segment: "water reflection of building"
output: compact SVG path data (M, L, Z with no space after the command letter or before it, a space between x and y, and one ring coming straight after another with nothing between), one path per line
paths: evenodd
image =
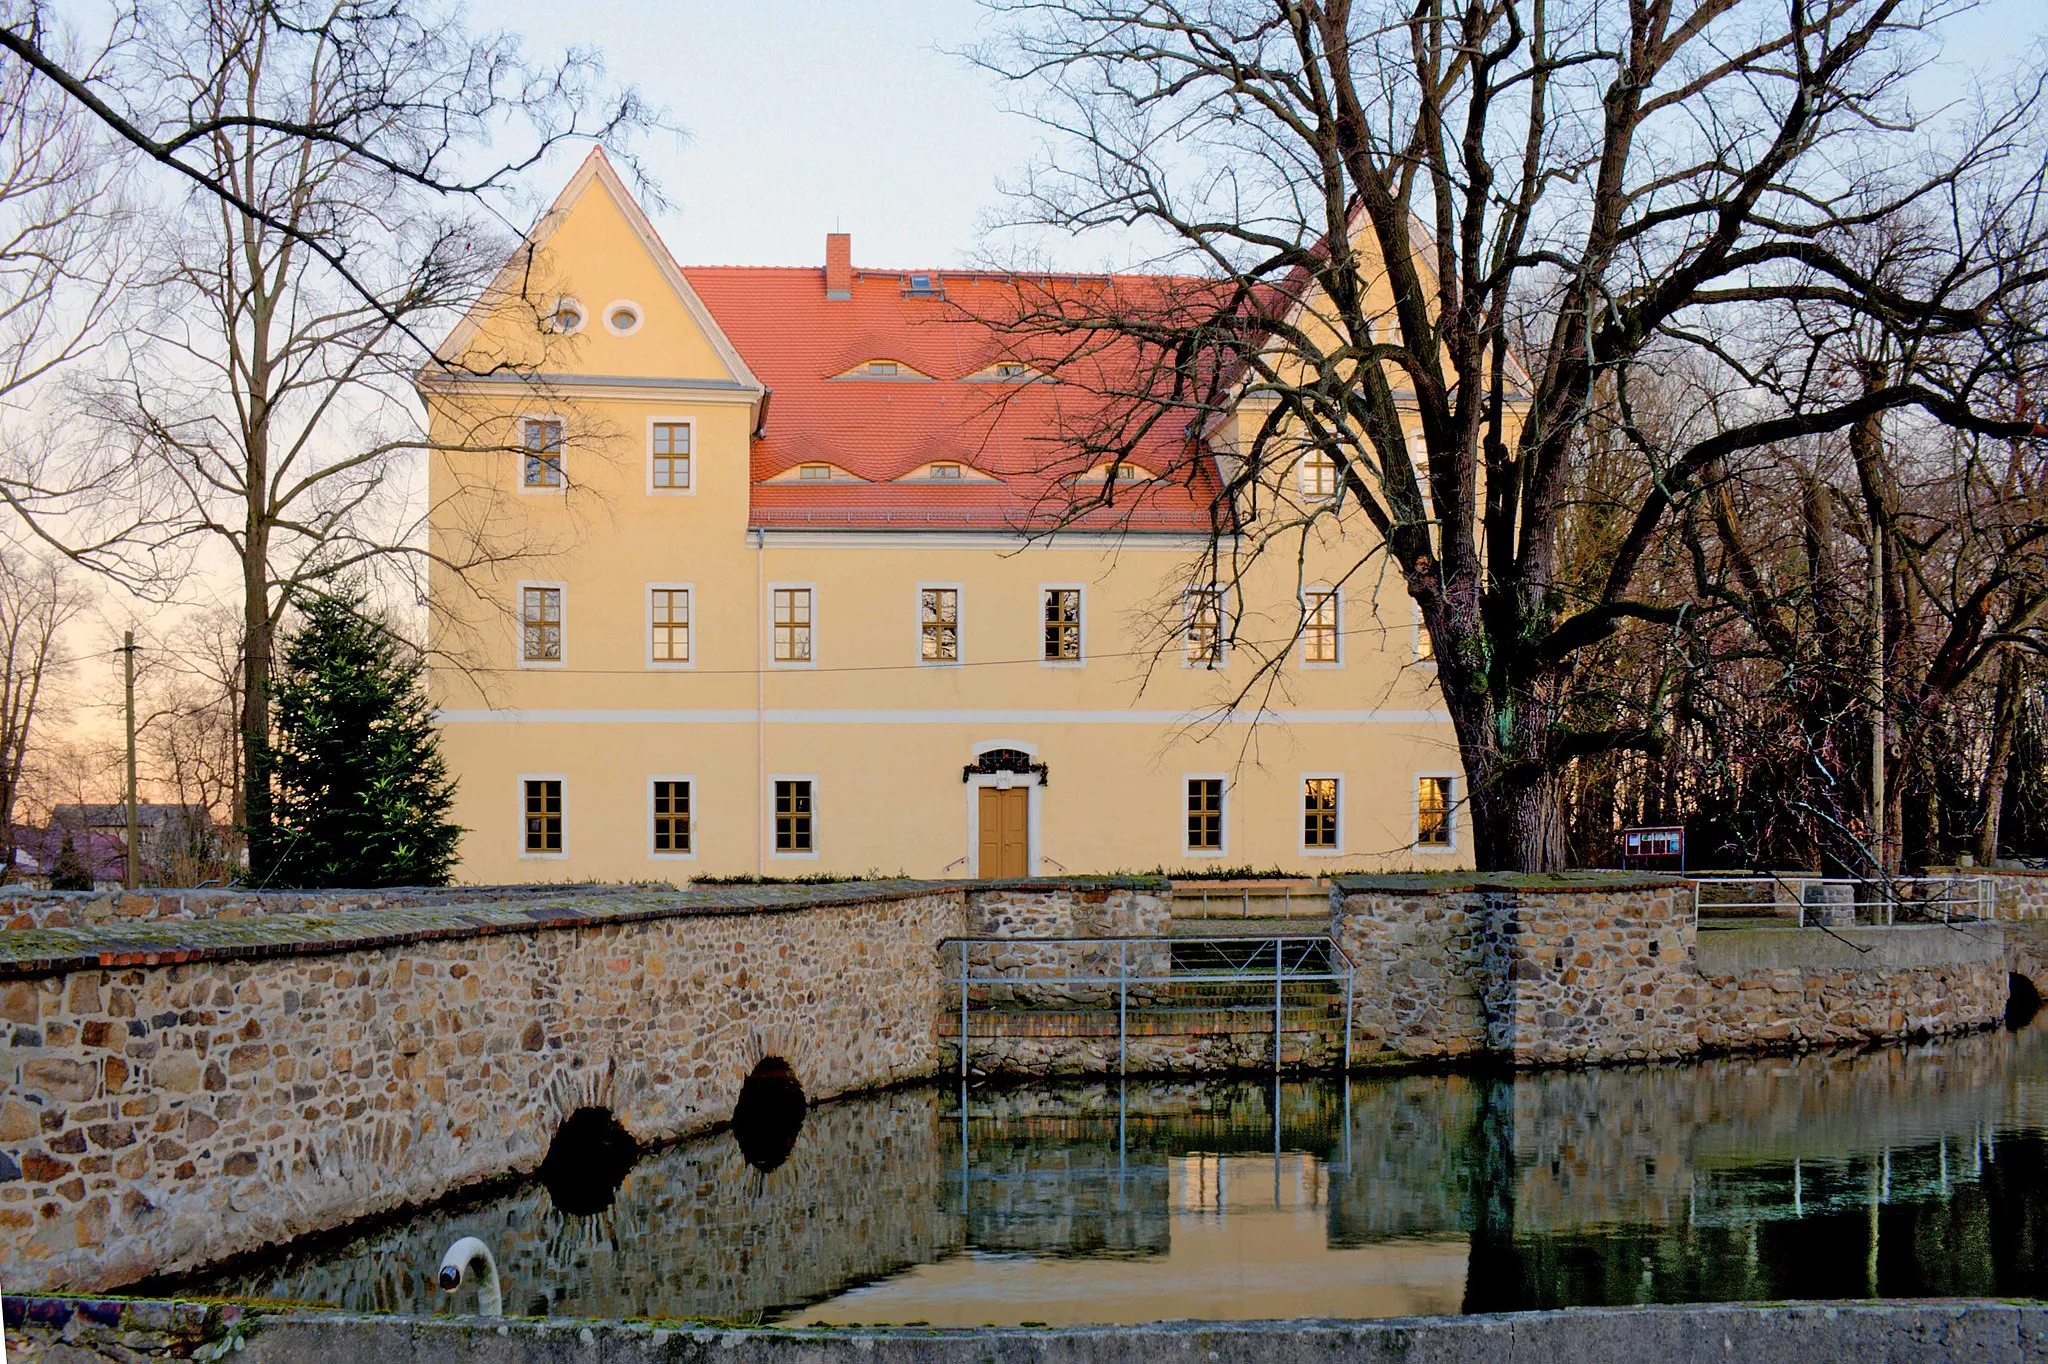
M1296 1150L1250 1155L1142 1152L1133 1160L1125 1150L1123 1216L1152 1233L1105 1264L1104 1256L1051 1244L1035 1255L1015 1254L1018 1226L1045 1228L1043 1208L1030 1208L992 1244L974 1228L998 1224L991 1202L1018 1186L1002 1172L973 1165L968 1180L969 1248L814 1306L794 1319L806 1323L921 1321L939 1326L1032 1320L1050 1324L1125 1323L1223 1315L1242 1318L1365 1317L1456 1312L1465 1293L1466 1246L1462 1238L1431 1240L1404 1238L1350 1245L1336 1244L1328 1237L1329 1193L1339 1173L1324 1156ZM1108 1160L1083 1173L1073 1162L1079 1153L1067 1147L1044 1167L1077 1170L1070 1223L1083 1223L1111 1187L1117 1167L1114 1147L1093 1148ZM1043 1201L1055 1186L1048 1180L1036 1187Z

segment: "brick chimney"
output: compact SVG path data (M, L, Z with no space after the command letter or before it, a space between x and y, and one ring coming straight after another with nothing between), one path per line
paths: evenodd
M851 300L853 273L851 263L851 234L834 232L827 235L826 245L825 285L827 300Z

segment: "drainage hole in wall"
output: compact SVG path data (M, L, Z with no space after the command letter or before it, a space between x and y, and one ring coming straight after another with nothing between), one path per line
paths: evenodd
M808 1104L801 1084L789 1062L779 1057L769 1057L762 1060L742 1084L732 1117L732 1133L747 1163L766 1175L782 1165L793 1151L805 1119Z
M639 1144L606 1107L586 1106L574 1110L557 1129L538 1175L556 1207L570 1216L589 1217L609 1209L618 1190L640 1155Z

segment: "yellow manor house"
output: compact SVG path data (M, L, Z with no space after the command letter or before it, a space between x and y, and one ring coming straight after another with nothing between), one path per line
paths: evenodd
M1373 558L1363 517L1322 518L1304 553L1270 554L1231 587L1214 586L1210 530L1220 475L1205 486L1138 449L1116 467L1080 467L1057 447L1081 395L1016 354L986 322L1010 276L854 268L847 235L828 235L824 268L678 268L605 157L593 152L487 294L443 344L448 365L420 377L432 427L433 688L465 833L458 876L471 883L825 873L984 877L1248 865L1306 872L1469 866L1455 742L1405 589ZM1270 504L1278 515L1336 493L1334 469L1311 459L1289 472ZM1228 460L1239 436L1234 418L1201 435L1205 459ZM1097 497L1113 479L1113 508L1062 517L1056 508Z

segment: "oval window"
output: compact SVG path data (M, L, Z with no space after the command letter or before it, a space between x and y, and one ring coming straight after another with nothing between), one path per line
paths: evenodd
M637 305L627 302L616 302L608 306L605 315L605 325L613 334L622 336L629 335L637 330L641 324L641 315Z
M556 333L566 335L574 334L584 326L585 314L581 304L573 299L564 298L558 301L549 320L551 328Z

